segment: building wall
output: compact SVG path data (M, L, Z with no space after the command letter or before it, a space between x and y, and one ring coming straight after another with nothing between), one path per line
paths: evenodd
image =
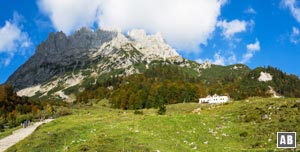
M224 103L229 101L229 97L227 96L209 96L205 98L200 98L199 101L199 103L208 103L212 104L219 103Z

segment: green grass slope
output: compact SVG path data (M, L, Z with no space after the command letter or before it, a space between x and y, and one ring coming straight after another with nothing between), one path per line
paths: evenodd
M102 101L92 106L79 106L73 107L73 114L68 116L58 118L54 121L39 127L36 132L31 135L24 140L7 150L9 152L34 152L47 151L51 152L60 151L92 151L90 152L101 151L115 152L118 151L164 151L177 152L188 151L272 151L276 150L276 131L292 131L299 132L300 128L299 124L300 120L300 99L292 99L252 98L248 100L231 102L221 105L212 105L192 103L167 105L167 115L157 115L157 109L144 109L142 114L134 114L134 111L126 110L112 109L108 107L108 103ZM194 109L198 109L196 113Z

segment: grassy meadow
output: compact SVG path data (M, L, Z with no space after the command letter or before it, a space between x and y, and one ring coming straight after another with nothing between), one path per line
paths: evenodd
M300 129L300 99L296 99L284 98L280 99L266 98L251 98L251 99L240 101L236 101L220 105L214 105L191 103L185 103L168 105L167 110L165 115L157 115L157 109L146 109L140 110L138 114L131 110L111 109L107 101L103 100L91 105L75 105L71 108L72 114L67 116L61 117L47 124L42 125L31 135L6 151L11 152L75 152L82 151L99 152L103 151L112 152L141 152L148 152L158 151L162 152L217 151L280 151L283 149L276 149L276 131L296 131L299 135Z

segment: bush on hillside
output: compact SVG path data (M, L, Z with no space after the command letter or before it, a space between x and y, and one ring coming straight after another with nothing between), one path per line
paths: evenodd
M156 112L160 115L164 115L166 112L166 106L163 104L162 103L159 107L158 112Z
M61 107L57 109L57 115L60 116L64 116L72 114L71 110L65 107Z
M143 111L141 110L135 110L134 113L136 115L143 115Z

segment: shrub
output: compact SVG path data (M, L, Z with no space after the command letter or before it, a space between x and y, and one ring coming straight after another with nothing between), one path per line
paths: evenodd
M4 127L4 124L2 120L0 120L0 133L2 129L3 131Z
M263 144L260 142L256 142L250 146L253 148L261 147Z
M300 109L300 103L295 103L292 107L292 108L296 108Z
M296 117L296 122L300 123L300 118L298 117Z
M240 133L240 137L247 137L248 136L248 132L244 131L245 132Z
M163 103L162 105L160 105L157 113L160 115L164 115L166 112L166 107Z
M244 122L250 122L254 121L259 122L260 119L257 114L247 114L245 117Z
M9 120L7 124L9 128L12 128L18 125L16 121L14 119L10 119L12 120Z
M134 114L139 115L143 115L143 111L139 110L136 110L135 109Z
M71 110L65 107L60 107L57 111L58 116L64 116L72 114Z
M25 121L26 120L32 120L33 119L33 115L31 114L27 114L25 115L21 115L17 117L16 118L16 124L18 125Z
M285 122L287 120L283 117L280 117L279 120L279 122Z

